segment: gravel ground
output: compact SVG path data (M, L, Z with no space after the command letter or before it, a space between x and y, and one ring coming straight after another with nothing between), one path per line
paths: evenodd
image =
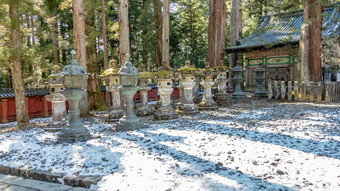
M0 125L0 165L15 167L28 167L68 175L99 175L104 177L97 185L93 185L91 189L105 190L212 190L340 190L340 104L283 103L259 101L253 101L250 103L236 104L229 108L223 108L217 111L206 111L194 116L186 116L176 120L161 122L153 121L152 117L141 118L148 127L137 131L125 132L115 132L115 124L109 124L102 121L102 114L83 120L84 124L91 132L93 138L86 142L71 144L56 144L56 132L44 132L43 128L48 126L50 118L32 120L32 129L23 131L14 128L15 124L7 125Z

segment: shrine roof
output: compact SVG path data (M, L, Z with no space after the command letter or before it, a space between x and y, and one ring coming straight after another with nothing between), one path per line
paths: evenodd
M28 88L26 89L25 90L25 96L29 97L32 96L38 96L49 95L50 93L49 88ZM10 98L15 97L14 90L13 88L3 88L5 89L0 89L0 98Z
M246 51L254 49L259 49L275 47L280 47L284 46L288 44L298 44L301 36L301 28L303 16L303 9L298 11L294 11L292 12L261 16L257 29L253 33L247 37L239 41L238 45L232 47L226 48L226 53L239 52ZM340 13L339 9L340 3L331 6L323 8L322 38L329 38L338 37L340 34Z

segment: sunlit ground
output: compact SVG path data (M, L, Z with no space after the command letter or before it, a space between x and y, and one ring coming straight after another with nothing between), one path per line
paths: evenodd
M95 119L84 119L84 124L91 132L93 139L86 142L74 144L56 144L56 133L50 132L44 132L42 128L37 128L23 132L16 132L0 134L0 164L13 167L28 167L68 175L100 175L104 178L96 185L92 185L92 189L106 190L208 190L340 190L340 104L280 103L270 103L259 101L255 101L249 104L236 104L232 107L213 111L202 112L195 116L187 116L176 120L165 122L154 122L151 117L143 118L148 128L131 132L114 132L115 124L98 123Z

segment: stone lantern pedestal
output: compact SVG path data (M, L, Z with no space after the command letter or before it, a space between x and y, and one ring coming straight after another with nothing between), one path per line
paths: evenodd
M51 94L45 96L47 100L51 102L52 104L52 121L55 122L60 122L65 120L66 118L66 105L65 103L66 99L63 94L62 94L59 92L51 92Z
M213 76L208 74L207 74L203 76L202 79L201 83L200 83L203 88L203 98L201 102L199 104L198 109L201 110L216 110L217 108L217 106L215 102L212 97L211 88L215 83L213 80Z
M220 71L218 74L216 79L215 82L217 84L218 88L218 93L215 93L214 98L216 102L216 104L220 107L227 107L232 105L232 97L230 93L226 93L226 84L228 80L227 77L226 71Z
M133 99L138 89L137 87L125 87L123 86L119 88L124 98L124 104L125 102L124 109L124 115L119 121L117 125L117 131L125 131L136 130L144 127L144 126L140 119L135 115L134 110L134 103Z
M139 89L141 98L141 104L139 108L137 108L137 115L140 116L146 116L151 115L153 114L153 110L149 107L148 102L148 91L152 89L150 88L152 87L148 86L148 79L144 78L140 78L140 85Z
M170 79L158 79L158 90L160 95L161 105L155 112L154 115L154 119L159 120L169 120L176 119L179 117L175 110L172 108L171 103L171 95L173 91L172 82L172 80Z
M133 99L138 89L137 87L138 77L138 72L137 68L134 67L130 61L130 55L127 55L127 62L121 68L117 74L119 75L120 81L120 85L119 89L121 93L124 98L124 115L118 122L116 130L119 131L127 131L139 129L145 127L142 122L136 115L134 112L134 101Z
M119 91L120 82L120 78L117 73L118 73L119 69L115 60L111 60L113 61L110 61L110 68L104 71L100 76L100 78L108 78L109 80L109 84L106 84L106 90L110 92L111 92L112 100L112 109L109 113L109 115L107 121L111 122L118 121L124 114L124 110L122 109L121 102L120 89Z
M75 59L75 51L71 51L72 58L69 64L64 67L61 73L62 75L62 84L66 89L61 92L65 97L68 101L69 105L69 122L67 126L63 128L61 132L57 136L57 140L59 143L68 142L74 142L83 141L87 140L91 138L89 130L85 128L80 120L80 114L79 103L81 99L85 94L86 90L82 89L82 86L84 82L84 78L85 72L82 67L80 67Z
M260 99L263 98L267 98L267 93L263 91L263 83L265 79L264 76L265 69L261 66L263 65L259 65L259 67L255 70L256 74L255 81L256 79L257 84L257 88L255 92L254 93L254 98Z
M239 60L238 59L237 64L233 69L232 67L232 72L234 73L234 77L233 80L235 84L235 90L233 94L232 95L232 99L237 100L241 100L246 99L246 95L243 91L242 93L241 84L243 81L243 71L244 71L241 65L243 61Z
M181 93L181 100L179 104L178 102L177 108L178 106L177 112L182 115L190 115L198 113L198 108L195 104L193 100L193 89L195 86L196 85L195 80L195 76L191 74L182 74L180 84L182 90Z
M46 99L52 103L52 122L60 122L65 120L66 118L66 103L65 105L66 98L60 93L64 88L63 84L62 83L61 75L59 73L60 71L58 66L57 65L53 67L52 73L49 77L48 79L48 83L50 87L50 95L45 95Z
M79 103L81 99L85 94L85 90L81 89L67 89L62 92L62 93L67 99L69 102L69 124L68 126L63 128L61 132L58 135L58 142L62 143L63 142L72 142L85 141L91 138L90 133L86 128L85 128L80 120L80 116Z
M108 121L114 122L112 121L117 121L121 118L122 118L124 114L124 110L122 109L121 102L120 91L118 87L113 86L106 89L111 92L112 98L112 109L109 113Z

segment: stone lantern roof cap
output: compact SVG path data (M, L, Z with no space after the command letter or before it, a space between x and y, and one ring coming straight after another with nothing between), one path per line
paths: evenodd
M121 68L118 73L120 75L137 75L138 73L138 69L132 65L132 63L130 61L130 56L128 53L127 58L127 60L123 66Z
M66 75L84 75L85 73L84 69L80 66L79 65L75 58L75 55L76 53L73 49L71 52L72 57L68 65L67 65L62 69L61 74Z

